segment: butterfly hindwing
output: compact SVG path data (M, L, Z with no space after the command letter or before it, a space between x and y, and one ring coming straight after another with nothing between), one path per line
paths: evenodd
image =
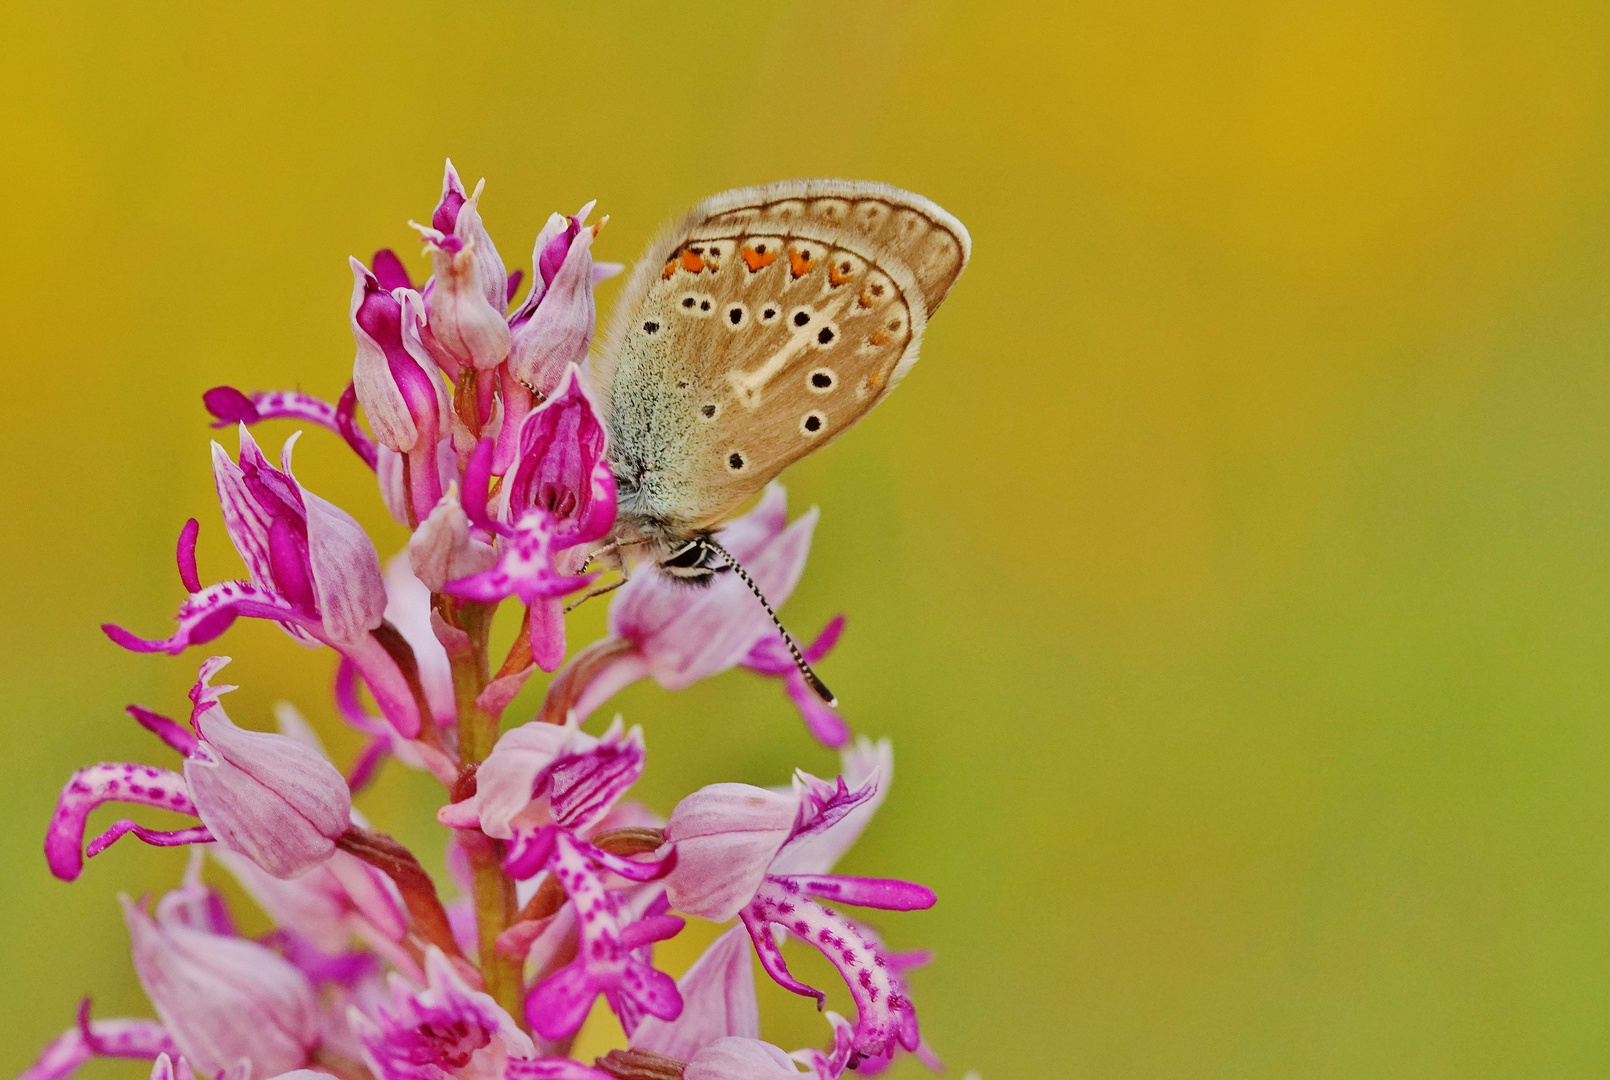
M926 320L965 265L969 239L959 223L924 199L880 185L811 180L732 192L710 199L656 244L633 274L604 352L594 363L594 380L611 428L623 517L640 531L682 534L718 524L787 465L839 435L868 412L914 364Z

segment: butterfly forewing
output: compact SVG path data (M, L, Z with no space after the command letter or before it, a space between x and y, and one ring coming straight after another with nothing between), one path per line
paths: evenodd
M623 525L640 533L679 536L717 525L791 462L839 435L875 405L914 363L926 319L966 264L968 241L962 226L924 199L877 185L814 181L729 193L706 202L654 248L633 276L606 350L594 366L595 381L609 418L621 495Z

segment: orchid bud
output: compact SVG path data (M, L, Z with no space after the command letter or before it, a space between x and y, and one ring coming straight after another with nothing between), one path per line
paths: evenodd
M314 988L305 976L278 954L250 940L153 919L124 895L121 900L131 939L133 965L140 982L165 1027L184 1056L201 1074L216 1075L246 1058L256 1076L274 1076L305 1066L321 1035Z
M410 351L405 340L405 298L418 295L409 290L387 291L359 259L348 260L355 278L350 308L350 324L357 347L353 375L356 394L380 443L405 454L423 440L434 446L447 406L445 392L430 360L421 350Z
M479 182L473 195L468 195L452 163L449 159L445 166L441 198L433 213L431 223L434 229L445 235L456 237L473 248L473 258L477 265L477 273L488 302L500 315L507 310L509 299L508 275L503 262L479 214L478 205L485 181Z
M597 319L593 295L593 263L590 247L600 225L589 227L583 223L594 204L590 203L574 216L553 215L538 237L533 252L533 281L527 299L510 319L511 334L509 368L516 379L538 395L549 396L558 385L568 364L584 362Z
M201 679L190 692L195 705L194 726L200 741L186 759L183 773L198 815L220 844L249 858L275 877L290 878L324 862L336 851L334 842L350 825L351 795L343 776L316 750L288 736L244 730L233 724L219 703L219 696L234 687L212 687L209 680L228 660L217 656L202 666Z
M510 331L503 314L504 304L493 305L482 280L483 267L475 257L476 247L483 241L472 236L468 240L433 229L420 228L431 256L434 274L426 300L428 317L423 339L432 356L452 375L468 366L480 371L491 370L504 360L510 349ZM498 284L499 293L506 287L501 279Z

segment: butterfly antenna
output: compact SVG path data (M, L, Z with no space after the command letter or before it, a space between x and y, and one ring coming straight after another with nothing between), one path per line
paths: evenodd
M757 598L771 619L785 644L798 670L809 686L828 706L836 708L838 704L837 698L816 674L805 658L754 580L739 562L725 549L713 540L706 538L702 542L724 559L728 566L747 586Z

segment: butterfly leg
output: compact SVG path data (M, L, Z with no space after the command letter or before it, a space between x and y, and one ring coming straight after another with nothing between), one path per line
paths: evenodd
M626 582L626 578L624 577L605 585L595 587L589 590L578 599L564 608L564 613L569 614L588 600L598 596L607 594L623 586Z

